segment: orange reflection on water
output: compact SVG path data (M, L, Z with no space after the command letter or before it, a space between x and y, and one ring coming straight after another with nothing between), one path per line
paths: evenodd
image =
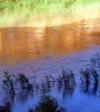
M81 21L74 23L56 26L54 27L42 27L38 28L36 27L14 27L0 28L0 58L1 58L0 62L4 62L8 60L9 60L8 63L10 63L10 64L23 59L29 60L30 59L36 59L37 57L50 56L60 56L65 55L69 53L74 53L74 52L82 50L91 48L93 44L99 45L100 43L100 20L99 18L97 19L84 19Z

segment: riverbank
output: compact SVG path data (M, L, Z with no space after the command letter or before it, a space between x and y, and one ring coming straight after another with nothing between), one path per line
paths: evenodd
M84 0L86 1L82 0L74 0L76 1L70 0L72 1L66 0L61 1L59 0L32 0L34 1L30 0L26 1L28 0L8 0L6 1L0 0L0 10L6 12L6 11L10 12L8 11L14 12L18 12L20 10L34 11L36 9L42 9L57 8L69 8L73 6L81 6L89 4L90 5L97 3L97 5L100 1L98 0L94 1L94 0L89 1L91 0Z
M95 19L100 17L99 12L100 14L100 8L99 4L92 4L94 5L86 4L88 5L79 6L75 6L68 9L60 8L41 9L37 9L33 11L23 10L19 10L18 12L14 12L10 11L12 12L6 11L8 12L3 13L3 16L1 13L0 22L0 28L7 27L39 27L40 29L42 28L49 27L53 26L52 27L59 25L57 26L62 25L73 23L80 21L87 20L91 18L91 19Z

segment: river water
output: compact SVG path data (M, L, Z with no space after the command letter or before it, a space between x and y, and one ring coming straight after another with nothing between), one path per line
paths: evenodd
M66 10L50 10L49 12L45 11L38 11L28 15L28 16L23 15L17 19L17 15L13 17L7 15L1 18L0 25L1 23L0 32L0 74L1 74L0 78L1 84L3 79L4 74L3 71L6 70L13 71L14 73L19 72L23 72L29 77L33 76L33 71L32 73L31 66L37 75L37 82L39 83L43 76L47 73L57 77L58 73L61 73L62 69L70 69L74 71L77 84L78 85L79 81L78 82L79 76L79 69L91 66L90 60L96 53L100 53L100 7L93 6L95 7L89 7L81 9L79 8L68 11ZM80 88L78 87L72 92L68 93L64 96L60 92L58 93L54 88L50 94L64 102L63 106L66 106L70 112L79 112L81 109L81 112L100 112L100 98L98 95L94 95L88 92L80 92ZM0 89L1 93L1 104L8 100L10 100L12 105L11 109L15 112L26 112L27 109L34 107L35 103L38 102L38 97L33 97L29 95L26 99L22 100L21 98L16 96L14 100L12 100L4 96L2 98L2 89Z

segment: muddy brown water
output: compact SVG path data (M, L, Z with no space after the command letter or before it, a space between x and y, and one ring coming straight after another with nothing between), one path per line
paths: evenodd
M66 16L68 12L60 12L60 14L55 12L55 15L53 15L53 11L50 12L52 15L48 16L50 14L46 13L47 17L43 12L42 15L39 11L38 20L36 13L36 19L35 16L30 15L30 19L25 18L23 22L22 23L20 19L15 19L11 22L8 17L7 26L6 24L4 28L4 25L0 23L2 27L0 29L0 72L1 76L0 80L0 84L2 84L3 77L4 75L3 71L8 69L11 73L13 71L14 73L19 72L23 72L27 74L25 75L29 77L33 76L33 72L29 69L33 68L37 75L37 80L38 84L39 82L43 76L47 73L49 74L49 73L55 77L57 77L58 73L61 73L62 69L71 69L76 73L75 77L77 84L78 85L79 83L79 79L80 75L78 74L80 69L83 68L90 66L90 60L95 53L100 53L100 9L98 8L94 8L80 12L74 13L72 12L68 13L68 17ZM58 98L59 100L64 102L63 106L67 107L70 112L99 112L100 110L99 103L100 105L100 98L98 94L96 93L100 90L98 89L93 95L93 92L90 88L90 91L85 91L81 89L77 86L74 91L69 91L59 92L55 89L53 87L50 93L53 96ZM27 108L32 108L38 101L37 93L34 93L35 97L34 97L30 95L25 95L28 97L20 96L15 96L13 101L12 98L8 96L10 95L5 94L4 93L2 97L2 89L0 89L0 95L2 104L7 101L10 100L12 107L11 107L14 112L26 112ZM42 18L45 16L46 20ZM25 25L26 22L26 27Z

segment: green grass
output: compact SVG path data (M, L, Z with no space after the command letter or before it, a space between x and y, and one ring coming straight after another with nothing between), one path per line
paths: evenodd
M36 17L40 15L42 15L45 19L45 16L51 17L51 15L54 15L57 11L57 13L61 12L60 13L64 12L68 13L72 12L75 13L79 11L80 12L81 10L82 14L84 10L85 11L91 8L91 9L95 8L100 7L100 0L84 0L86 1L82 0L61 0L63 1L59 0L0 0L0 27L16 27L16 25L19 26L24 27L24 26L26 27L27 25L30 26L30 24L26 24L25 25L26 21L30 23L31 22L31 18L35 15L33 14L37 14L37 16ZM21 22L21 24L18 23ZM24 22L25 20L25 24ZM51 1L53 2L50 2Z
M90 5L95 3L99 4L97 3L100 3L100 1L98 0L0 0L0 10L1 14L3 12L7 13L5 12L9 13L7 12L14 13L19 13L19 11L23 11L28 12L33 11L39 9L45 9L47 10L53 8L67 8L67 9L73 6L79 6Z

